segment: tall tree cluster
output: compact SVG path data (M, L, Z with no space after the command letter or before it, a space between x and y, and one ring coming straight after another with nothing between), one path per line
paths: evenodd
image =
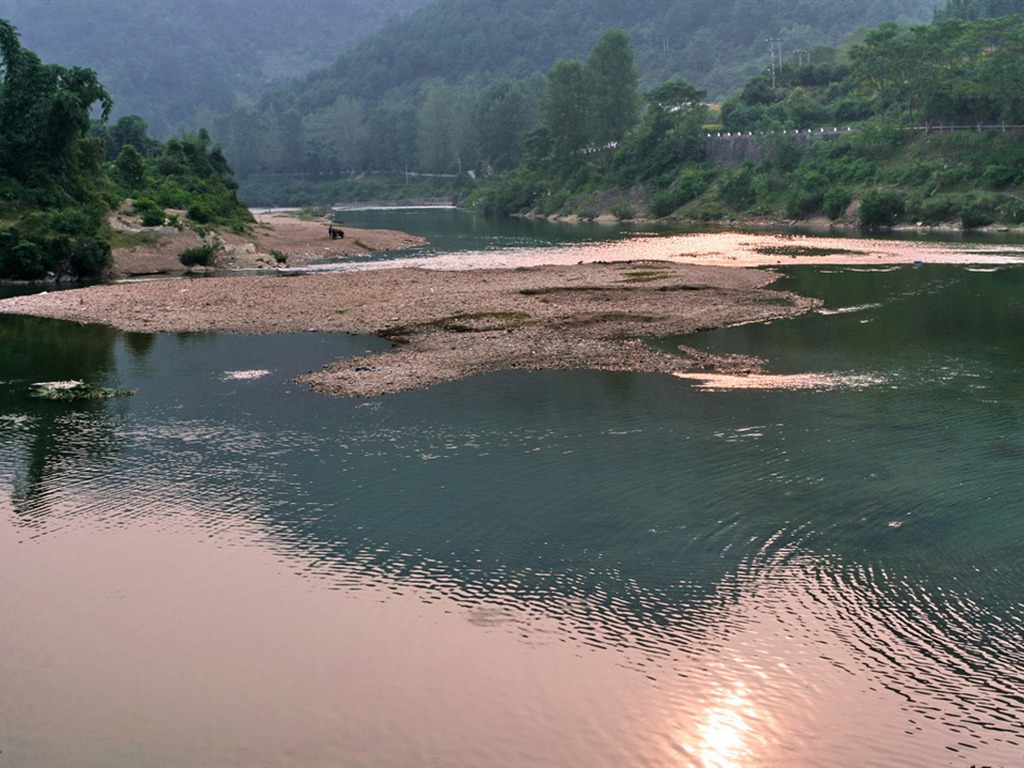
M165 145L150 138L145 122L137 116L122 117L113 127L106 122L113 102L92 69L44 64L36 54L21 45L19 33L11 23L0 18L0 278L39 279L47 275L97 278L111 264L110 230L105 217L124 197L136 198L136 212L153 215L152 225L169 221L164 208L185 209L192 223L244 226L252 217L237 197L232 172L220 150L204 130L170 139ZM90 116L98 108L99 120Z
M924 26L903 27L895 24L886 24L871 32L861 44L850 51L853 75L865 95L874 100L876 111L903 110L911 124L954 123L994 123L1023 124L1024 117L1024 16L1016 15L985 19L974 23L953 19Z
M92 69L43 64L37 55L21 46L18 32L10 22L0 19L0 208L18 224L0 229L0 276L36 278L50 272L83 274L100 272L110 259L110 248L101 238L105 200L106 177L102 169L103 149L100 143L87 137L92 107L98 104L104 119L113 104Z
M947 0L947 4L943 8L936 10L935 17L937 21L955 18L971 21L1002 16L1024 13L1024 0Z
M574 60L559 60L548 73L547 88L543 105L544 127L551 143L552 154L562 165L572 165L580 152L588 148L599 149L620 141L635 124L639 106L638 75L632 45L625 31L614 29L606 32L599 40L584 63Z
M94 104L98 104L105 120L113 103L92 70L77 67L67 68L52 64L43 64L37 55L21 46L19 33L8 21L0 19L0 155L0 176L24 188L36 190L47 200L55 204L66 203L68 198L82 202L94 185L98 170L96 150L85 137L90 125L90 112Z

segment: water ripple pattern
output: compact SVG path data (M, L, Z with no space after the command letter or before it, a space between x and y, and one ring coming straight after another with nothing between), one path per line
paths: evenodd
M1024 613L1020 543L1024 538L1024 410L1017 368L1024 282L1016 272L884 271L793 272L790 279L844 311L702 335L686 342L743 354L756 348L781 376L819 370L881 377L864 387L702 389L673 377L586 371L507 371L380 399L336 400L303 391L291 379L336 352L332 337L121 336L71 325L37 340L79 346L92 371L36 360L50 379L79 378L138 389L136 397L78 405L35 401L25 395L26 370L0 370L0 549L23 563L126 531L155 531L204 543L186 582L176 582L124 633L127 641L178 616L232 616L220 603L240 550L269 555L276 575L258 596L253 646L277 631L290 638L303 686L256 702L277 716L296 707L323 726L324 745L344 751L344 723L437 741L429 713L454 714L461 649L477 642L509 665L490 672L545 685L530 663L544 655L601 672L574 681L590 693L560 709L600 714L584 729L576 763L714 765L1009 764L1024 751ZM489 690L504 733L525 733L531 743L547 736L557 693L505 698L515 680ZM336 692L353 686L357 667L372 671L370 692L342 714L306 697L322 682ZM198 620L157 645L166 657L217 644L217 633ZM303 653L307 640L313 648L360 647L344 678L319 680L335 656ZM513 764L531 744L487 744L464 761ZM6 710L6 717L47 711L47 686L18 689L27 706ZM329 597L283 631L272 624L304 596ZM393 757L395 762L429 763L437 753L424 748ZM415 691L430 691L430 712L408 712ZM0 669L13 678L47 669L36 662ZM352 762L384 762L379 742ZM117 604L105 599L76 609L85 614ZM205 722L176 741L217 731ZM39 615L34 604L13 606L26 618ZM258 684L241 672L226 687ZM359 338L343 353L359 354L370 341ZM438 628L453 617L458 630L445 637ZM126 657L150 659L146 648L132 647ZM100 577L83 570L75 584ZM979 308L979 291L994 298Z

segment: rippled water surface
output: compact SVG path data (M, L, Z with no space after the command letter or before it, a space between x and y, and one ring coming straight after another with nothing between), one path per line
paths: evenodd
M1021 765L1024 754L1024 392L1019 344L1024 327L1024 270L906 267L892 270L793 269L786 285L826 300L824 311L798 319L688 337L686 344L765 357L777 385L732 387L659 376L586 372L502 373L369 401L333 399L308 393L290 380L330 359L383 347L374 339L338 336L125 335L100 327L0 316L0 617L0 765L508 765L852 766ZM131 397L69 405L28 398L28 383L73 378L138 391Z

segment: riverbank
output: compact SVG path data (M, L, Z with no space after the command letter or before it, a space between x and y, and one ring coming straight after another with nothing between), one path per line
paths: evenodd
M391 230L368 230L335 225L344 233L343 237L331 237L329 227L333 224L328 219L305 217L294 211L264 210L253 212L255 223L248 233L219 232L215 234L222 247L215 257L212 269L234 271L277 269L281 267L304 267L315 261L344 258L348 256L415 247L425 242L423 238ZM136 217L118 214L112 224L127 244L113 249L113 276L120 279L145 275L178 274L186 271L179 259L181 251L209 242L190 229L178 230L172 227L141 228Z

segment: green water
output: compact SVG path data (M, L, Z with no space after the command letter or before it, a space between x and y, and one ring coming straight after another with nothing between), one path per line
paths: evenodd
M1016 765L1024 755L1024 390L1020 341L1024 332L1024 270L918 266L886 270L793 268L783 286L825 299L823 313L665 341L766 357L771 373L827 373L835 384L807 389L704 390L674 377L592 372L505 372L373 400L339 400L307 393L290 379L331 359L386 347L375 339L340 336L131 335L97 327L0 315L0 553L6 561L0 608L7 617L0 664L0 765L219 764L658 765ZM28 382L71 378L138 391L134 397L67 405L28 398ZM224 616L250 632L236 642ZM161 668L183 670L175 680L158 676Z

